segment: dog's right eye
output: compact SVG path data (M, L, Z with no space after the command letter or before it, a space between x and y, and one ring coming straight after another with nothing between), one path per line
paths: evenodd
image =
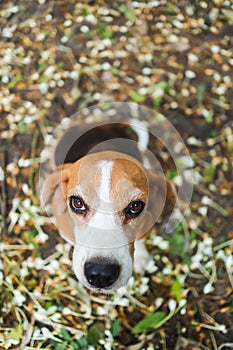
M135 218L139 216L142 212L145 206L145 205L144 201L140 200L134 200L136 201L132 201L125 209L125 214L128 219L133 218Z
M80 197L76 196L70 196L69 198L70 204L70 208L76 213L84 214L86 212L87 208L84 202Z

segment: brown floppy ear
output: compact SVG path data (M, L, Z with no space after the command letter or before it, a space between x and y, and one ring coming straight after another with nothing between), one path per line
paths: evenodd
M172 213L173 209L175 206L177 199L177 194L174 185L165 177L157 174L149 169L148 173L149 173L148 179L149 177L149 204L154 213L157 222L163 221L162 219Z
M58 215L62 215L66 210L66 200L65 196L66 190L70 175L70 168L72 164L68 163L58 167L55 171L55 172L49 175L43 184L40 198L41 206L44 207L53 199L56 199L56 205L57 213Z

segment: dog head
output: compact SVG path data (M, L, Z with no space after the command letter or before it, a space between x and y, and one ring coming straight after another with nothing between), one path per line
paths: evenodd
M78 280L90 289L97 291L111 291L125 285L132 272L133 265L134 241L143 238L150 232L155 222L160 220L163 215L171 212L176 202L176 195L172 184L166 179L150 170L144 168L141 163L130 156L125 154L111 151L104 151L87 155L74 163L61 166L52 174L48 177L43 186L41 198L43 207L52 198L53 211L59 230L63 237L74 243L73 260L73 267Z

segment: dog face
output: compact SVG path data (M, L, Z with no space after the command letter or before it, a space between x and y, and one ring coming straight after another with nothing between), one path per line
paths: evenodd
M42 193L43 203L47 203L50 197L53 197L53 210L59 230L64 237L74 243L73 266L77 278L88 288L97 291L111 291L125 285L132 272L134 247L135 240L142 238L150 231L154 224L162 216L163 212L172 209L175 203L175 193L169 181L158 175L143 168L140 162L129 156L116 152L107 151L87 155L73 164L67 164L49 177L45 183Z

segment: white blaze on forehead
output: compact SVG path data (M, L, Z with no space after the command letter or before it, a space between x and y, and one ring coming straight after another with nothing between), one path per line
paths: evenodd
M97 165L99 165L100 175L100 184L97 192L100 199L105 202L110 202L111 181L111 175L112 171L113 163L112 161L102 161Z
M89 226L101 230L112 230L117 228L115 220L113 206L111 203L111 177L113 165L113 161L100 161L98 164L98 173L100 173L100 178L99 185L97 189L97 193L99 198L99 203L95 213L89 222ZM96 232L95 235L98 236L99 232Z

